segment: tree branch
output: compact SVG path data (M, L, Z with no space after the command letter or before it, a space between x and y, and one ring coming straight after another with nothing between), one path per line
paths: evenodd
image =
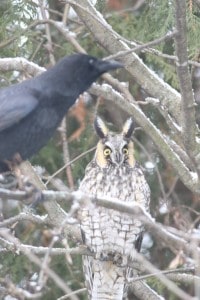
M166 83L160 78L144 64L140 58L134 53L130 53L120 59L124 64L126 69L137 82L146 92L154 97L159 99L164 106L168 108L169 112L179 124L181 124L180 113L180 100L181 102L180 94ZM118 35L113 31L111 26L107 23L100 13L86 0L82 0L80 6L79 1L65 1L71 4L78 15L97 41L101 45L109 52L115 54L121 51L131 50L123 40L123 38Z
M176 31L175 31L167 33L165 36L164 36L149 42L145 44L138 45L131 49L123 51L121 51L115 54L109 56L105 58L106 60L111 59L115 59L126 55L133 52L140 52L145 49L150 47L151 46L157 45L163 42L164 41L168 41L173 38L176 34Z
M0 236L4 238L5 240L10 242L13 243L18 251L23 253L24 255L28 257L28 259L40 268L41 268L42 264L40 259L34 254L32 253L30 249L25 248L21 247L21 245L19 241L9 233L9 231L4 229L0 229ZM43 270L46 274L49 277L55 282L57 286L61 288L65 293L71 293L71 290L63 280L51 269L46 265L44 270ZM78 300L77 296L73 298L73 300Z
M132 290L134 294L137 298L138 299L158 300L164 300L164 298L156 293L153 289L144 282L142 281L138 281L140 282L135 282L130 284L129 288Z
M181 119L183 131L182 133L184 145L190 157L193 159L196 157L194 157L196 146L196 133L197 129L195 117L195 102L192 88L191 77L189 71L188 65L187 42L187 36L186 13L186 0L175 0L175 18L177 34L176 34L174 39L175 41L175 45L176 53L178 60L176 64L177 66L177 72L179 80L182 99L181 105L182 109L181 108L182 121Z
M159 280L170 290L177 296L181 299L184 300L191 300L194 298L192 297L180 288L173 282L167 278L164 274L158 272L160 271L155 267L148 261L147 262L146 258L139 253L135 251L134 256L139 264L140 264L144 267L147 272L154 273L158 280Z
M86 195L79 191L72 193L68 192L42 191L43 202L46 208L48 203L54 203L57 198L58 201L64 199L68 202L73 203L71 210L68 214L66 212L64 220L61 214L59 217L62 220L50 222L62 231L63 225L68 235L70 232L68 226L67 221L72 214L76 214L82 204L86 201L93 201L97 205L112 209L128 214L137 216L137 218L141 220L148 231L158 240L159 240L173 251L176 253L177 251L184 250L188 254L194 253L191 244L187 243L193 239L193 234L179 235L179 231L177 230L173 233L169 231L166 227L159 223L155 223L151 216L145 212L142 208L134 203L130 204L125 203L117 199L105 198L103 199L90 197ZM200 249L198 247L196 252L200 253Z
M194 172L190 172L188 166L186 166L180 158L178 154L169 146L168 141L164 137L161 132L155 126L144 114L140 108L134 103L130 103L124 100L123 96L113 90L109 85L105 84L104 83L101 87L94 83L90 89L90 91L98 96L101 95L106 99L113 102L129 114L132 114L137 122L151 138L157 146L159 151L165 158L169 164L173 166L180 178L187 187L191 190L197 192L195 193L200 193L200 188L197 174Z

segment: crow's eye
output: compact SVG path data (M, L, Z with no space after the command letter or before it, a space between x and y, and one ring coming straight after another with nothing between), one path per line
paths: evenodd
M94 59L91 58L89 61L89 64L92 65L94 64Z
M105 156L109 156L111 153L111 149L107 147L107 148L104 149L104 154Z

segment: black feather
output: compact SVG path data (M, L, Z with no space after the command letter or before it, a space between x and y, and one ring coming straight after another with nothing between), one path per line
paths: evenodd
M43 147L51 137L69 108L74 104L79 95L89 88L92 83L103 73L123 66L119 63L114 61L105 61L83 54L75 54L70 56L65 57L49 70L34 78L12 86L0 90L0 171L4 171L5 161L12 161L15 155L19 154L22 160L29 158Z

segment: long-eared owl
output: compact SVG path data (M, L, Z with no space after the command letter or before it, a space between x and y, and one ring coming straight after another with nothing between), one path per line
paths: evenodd
M122 300L127 289L126 280L131 275L131 270L128 266L128 262L133 260L133 248L140 250L143 228L143 224L133 216L119 212L115 210L97 206L91 203L85 203L80 210L80 219L83 241L88 248L93 252L94 256L83 256L83 266L89 298L93 300ZM131 137L134 128L132 118L128 119L124 125L121 133L115 134L110 132L101 118L97 117L94 124L95 130L100 139L97 145L95 156L86 168L85 175L80 185L80 190L90 196L102 198L107 197L120 200L126 202L135 203L141 206L149 212L150 192L149 187L144 177L142 170L134 158L134 146Z

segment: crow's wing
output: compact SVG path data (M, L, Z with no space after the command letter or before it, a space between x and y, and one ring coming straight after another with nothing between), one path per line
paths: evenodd
M8 89L2 90L0 93L0 132L7 128L8 128L16 124L34 110L38 104L38 100L33 95L26 93L28 92L22 93L16 93L16 95L12 92L11 94L9 91L9 87Z

